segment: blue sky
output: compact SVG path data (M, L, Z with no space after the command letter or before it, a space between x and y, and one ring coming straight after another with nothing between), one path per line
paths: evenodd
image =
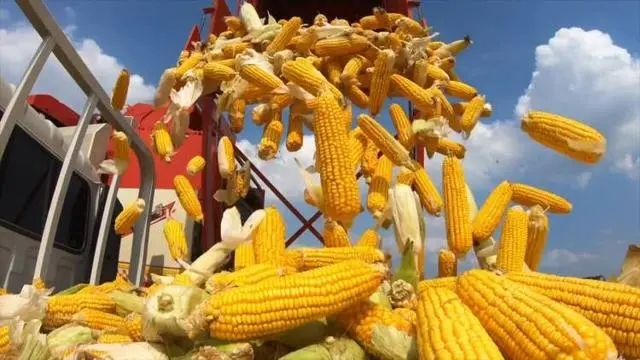
M470 35L475 43L458 58L457 70L462 79L480 90L494 107L493 117L477 128L466 143L469 155L465 161L468 181L480 206L490 190L504 179L525 182L557 192L572 201L575 210L570 215L550 215L551 230L543 270L576 275L612 274L616 272L628 244L640 242L640 107L640 3L633 1L477 1L437 2L425 1L421 7L430 24L446 42ZM105 88L109 89L120 67L124 66L137 75L132 84L131 101L149 100L161 71L174 63L192 26L201 21L201 8L209 5L208 1L98 1L86 2L57 0L47 2L59 23L63 25ZM608 154L600 164L590 167L576 164L534 143L521 133L516 122L523 108L551 111L578 118L597 127L608 137ZM24 19L15 3L1 2L0 7L0 49L12 52L0 51L0 74L13 82L17 82L25 63L37 44L37 38L21 23ZM283 154L280 159L260 166L268 172L280 174L277 184L299 194L300 186L290 154ZM427 273L433 275L435 252L445 241L441 220L427 217L428 247ZM52 65L35 88L39 91L61 93L58 78L66 76ZM251 124L241 136L248 140L242 144L250 151L260 136L260 130ZM439 184L441 158L437 156L427 164L432 177ZM367 213L360 216L352 232L354 238L371 224ZM59 96L74 106L81 107L82 97L76 92ZM306 146L297 156L308 164L314 148ZM290 235L297 229L296 220L287 214ZM385 233L387 247L392 250L391 233ZM309 217L313 210L303 204L299 207ZM389 126L386 111L378 119ZM317 244L306 235L301 244Z

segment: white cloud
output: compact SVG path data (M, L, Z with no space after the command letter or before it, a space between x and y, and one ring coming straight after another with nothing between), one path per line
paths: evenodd
M592 173L588 171L584 171L577 176L577 184L579 188L586 188L590 182L592 178Z
M545 253L542 265L552 268L559 268L569 266L580 263L593 260L598 259L598 255L593 254L585 252L574 252L569 250L563 249L551 249Z
M75 10L71 7L69 6L65 6L64 9L65 14L70 22L75 20L76 13Z
M634 160L630 154L626 154L623 158L616 161L614 165L614 171L625 173L629 178L636 180L640 178L640 156L636 156Z
M0 75L8 81L14 83L19 83L25 70L41 41L40 37L28 23L18 22L8 26L4 24L0 31ZM120 70L125 67L118 59L106 53L93 39L80 37L75 34L75 27L71 25L65 29L68 36L87 65L104 89L109 95ZM54 55L51 55L31 93L42 93L54 95L58 99L76 110L80 111L86 99L85 95L66 72ZM141 76L132 73L130 80L128 103L147 102L151 100L155 90L153 86L145 82Z

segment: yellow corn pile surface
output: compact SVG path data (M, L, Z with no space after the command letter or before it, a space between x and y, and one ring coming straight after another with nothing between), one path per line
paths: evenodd
M455 70L456 60L473 43L469 37L445 43L414 19L378 7L355 23L318 14L310 25L295 16L288 19L261 19L249 1L242 4L239 16L225 17L228 30L180 54L177 66L164 71L154 100L157 106L217 92L217 105L237 133L250 126L263 127L258 153L263 162L278 159L281 151L299 151L306 131L313 133L317 151L314 166L321 180L314 184L305 178L305 201L324 213L324 247L286 249L287 229L283 216L274 206L256 212L260 220L247 229L226 217L236 211L232 204L247 194L249 167L236 164L233 141L225 136L218 145L218 159L193 158L184 173L173 179L180 203L193 221L203 221L202 200L189 179L213 162L227 185L214 196L229 206L222 221L223 242L192 260L183 224L171 219L164 229L169 253L186 268L179 275L154 277L154 284L137 289L122 278L97 286L75 287L51 296L42 281L27 286L33 293L27 305L35 311L12 311L12 318L0 319L0 358L34 358L34 347L44 346L44 355L35 359L297 359L420 360L508 359L519 360L572 359L591 360L640 359L640 289L622 284L537 273L553 217L572 212L572 202L547 190L507 179L496 185L483 204L477 204L465 180L465 145L446 137L454 131L469 139L480 121L492 115L492 107L481 90L459 78ZM583 164L597 163L606 149L606 139L588 124L542 110L526 113L521 128L536 142ZM154 128L154 152L168 162L184 140L183 110L175 110L169 122L159 122ZM439 251L438 273L424 275L424 255L428 244L425 214L446 219L447 247ZM131 233L146 204L140 200L128 205L116 219L116 232ZM409 155L417 148L442 162L443 189L438 189L429 172ZM401 266L391 274L389 255L383 251L379 227L393 227ZM350 231L354 221L365 210L376 224L358 238ZM113 105L120 109L126 102L126 70L114 86ZM475 255L480 268L459 272L458 261ZM356 174L363 174L369 189L362 199ZM407 99L421 116L415 120L404 108ZM9 307L18 295L2 294L0 300ZM389 115L394 129L386 129L378 119ZM193 103L174 103L169 109L186 109ZM234 259L234 265L221 269L227 259Z

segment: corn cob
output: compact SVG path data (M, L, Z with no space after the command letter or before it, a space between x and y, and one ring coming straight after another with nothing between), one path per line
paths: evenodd
M347 56L357 54L365 50L371 46L367 38L356 34L348 36L337 36L320 40L315 43L313 48L316 55L321 57L330 56Z
M360 211L361 207L358 186L349 159L341 154L347 154L348 134L339 115L340 108L336 100L326 91L319 96L318 106L315 111L314 133L316 141L316 155L320 170L320 178L323 192L325 212L327 216L336 221L350 222Z
M548 218L541 206L535 205L529 209L529 216L528 235L525 262L529 269L536 272L542 259L542 257L547 240L548 232Z
M514 206L507 211L505 222L502 231L497 256L497 267L506 272L514 271L515 272L524 270L528 231L528 215L526 211L519 206Z
M549 148L574 160L587 164L594 164L600 161L606 150L606 139L602 134L592 127L574 119L551 113L539 111L530 111L523 116L521 122L521 129L527 133L533 140Z
M247 102L243 99L239 98L234 100L231 104L231 110L229 113L229 123L231 131L236 134L241 132L244 127L244 123L246 107Z
M485 100L484 96L478 95L471 99L460 118L460 126L464 136L468 137L471 132L478 122L485 105Z
M48 299L47 304L46 314L43 320L43 325L45 329L52 329L60 327L68 323L72 320L72 315L84 309L89 309L98 310L106 312L115 312L116 304L114 300L109 296L105 294L100 294L99 293L82 295L77 294L71 295L60 295L52 296Z
M218 162L218 166L221 177L225 179L229 179L234 174L236 170L236 166L234 148L233 144L227 136L223 136L219 141L218 146L218 154L217 158Z
M473 87L465 83L458 81L452 81L454 80L449 81L440 83L445 94L462 99L463 100L470 101L478 95L477 90Z
M10 335L10 325L4 325L0 327L0 356L5 357L3 356L8 356L13 353L17 350Z
M450 52L452 56L456 56L470 45L474 43L472 41L469 35L463 37L463 39L454 41L445 45L446 49Z
M361 169L362 175L366 182L370 183L372 177L374 172L377 167L379 160L378 156L379 150L377 146L371 141L367 141L362 158L361 165Z
M114 229L117 235L124 235L130 233L133 229L137 221L142 214L145 208L145 201L142 199L137 199L122 210L115 220L114 225Z
M398 140L405 148L409 150L413 148L414 139L411 124L406 114L400 105L395 103L390 105L389 112L395 128L398 134Z
M84 308L72 316L73 321L83 326L98 330L104 330L111 329L116 330L121 328L124 324L124 319L119 316L99 310L88 308Z
M286 149L290 152L294 152L299 151L303 144L303 122L302 115L297 113L293 113L293 107L290 111L288 125L286 141Z
M332 57L327 60L325 64L325 70L326 76L330 83L337 87L341 87L342 83L340 79L340 76L342 72L342 63L340 58Z
M296 34L299 29L302 25L302 18L295 16L289 19L282 27L278 32L275 37L267 47L265 51L268 55L273 55L277 52L284 49L291 40Z
M408 308L396 308L392 310L393 313L400 316L410 323L415 326L417 326L417 316L416 311Z
M178 261L178 259L187 261L189 258L189 251L186 237L184 232L183 225L178 221L170 218L166 220L163 230L163 233L169 249L171 256L174 260Z
M396 179L396 183L400 184L404 184L410 186L412 186L415 178L414 172L406 168L402 167L400 171L398 173Z
M360 246L354 247L315 248L298 248L286 251L286 256L291 263L296 263L296 268L301 271L323 267L351 260L357 260L369 263L382 263L385 259L384 253L377 248Z
M445 156L451 156L455 157L459 159L463 159L466 154L466 147L462 144L454 141L448 138L440 137L435 138L433 137L429 137L425 144L427 154L429 158L432 158L434 153L439 153Z
M225 65L219 62L207 62L203 67L203 81L207 80L216 81L231 81L237 75L236 71L232 68Z
M122 325L119 330L119 333L123 334L128 336L135 341L140 341L144 339L142 335L144 320L141 314L137 313L129 313L124 319Z
M111 105L115 110L120 111L123 109L126 102L129 85L130 79L130 75L127 69L122 69L119 73L118 77L114 86L111 97Z
M363 89L370 89L371 85L371 81L373 77L373 72L371 71L366 71L361 73L357 75L357 80L359 84L358 86ZM374 61L377 56L377 51L374 57L373 56L372 62Z
M328 248L335 247L351 247L351 242L347 233L347 232L341 225L334 221L325 219L323 231L323 240L324 246Z
M371 62L367 59L361 55L357 55L350 58L343 69L341 74L340 79L345 86L349 87L353 85L358 86L357 76L364 68L372 66Z
M206 164L205 160L202 156L198 155L197 155L192 158L191 158L187 164L187 166L186 171L189 176L193 176L203 170Z
M458 103L453 103L451 104L455 115L460 116L463 114L465 110L468 106L469 102L460 102ZM485 103L482 109L481 116L482 117L490 117L492 114L492 107L490 103Z
M168 130L166 126L163 121L159 121L155 123L151 138L152 138L153 148L158 155L166 162L171 162L171 159L175 152L173 143L171 137Z
M510 183L506 181L504 181L494 188L494 189L489 195L473 220L473 237L475 241L481 241L491 236L497 227L512 198L512 189Z
M239 75L246 80L256 86L269 90L269 91L279 87L285 87L284 82L281 80L273 73L264 69L256 64L244 64L240 66Z
M346 95L350 101L360 108L367 109L369 102L369 98L367 94L362 91L359 87L354 85L346 86L346 92L345 90Z
M556 302L521 285L511 282L507 278L482 270L470 270L458 278L456 290L457 294L476 316L505 356L512 359L579 358L586 359L615 359L618 354L610 337L590 321L567 306ZM538 329L532 332L521 326L513 316L515 312L520 320L532 325L531 329Z
M128 279L118 273L113 281L106 282L99 285L89 285L79 290L75 295L100 294L107 294L114 291L127 291L131 290L134 286Z
M201 205L193 187L188 179L182 175L178 175L174 177L174 188L179 200L187 215L195 221L200 223L203 219L203 214Z
M627 358L635 358L640 356L640 310L640 289L621 284L594 280L559 276L534 272L515 272L505 275L508 280L526 286L534 291L571 308L591 321L611 337L620 353Z
M246 50L251 48L252 47L250 43L242 42L238 43L236 43L228 44L224 45L221 50L224 57L225 58L229 59L230 58L234 58L238 55L243 53Z
M283 255L285 250L285 246L286 226L281 214L275 207L272 206L265 209L265 216L263 220L257 228L254 234L253 241L253 248L255 256L255 260L257 264L270 264L277 265L281 264Z
M347 131L350 131L352 126L353 118L353 109L351 103L352 102L347 102L347 103L342 109L342 115Z
M7 289L5 288L0 288L0 296L3 295L7 295L8 293Z
M445 211L445 222L447 230L447 240L449 248L452 251L459 257L464 256L471 248L473 244L472 237L472 230L471 221L469 217L468 202L466 197L465 180L461 161L453 157L446 157L443 162L442 168L443 176L443 188Z
M292 39L293 46L296 52L302 54L309 54L309 52L317 41L318 41L319 37L318 33L315 28L310 27L305 30L301 35L297 36Z
M423 208L430 214L434 216L440 216L443 203L442 198L438 190L429 176L425 168L421 166L414 172L414 177L413 184L418 195Z
M366 247L379 248L381 241L380 236L376 230L372 229L366 229L362 234L358 241L356 246L361 247Z
M368 140L364 134L358 126L349 132L348 149L353 167L353 169L357 169L360 165L362 161L368 142Z
M132 343L133 341L129 336L125 335L109 333L104 333L98 337L96 342L99 344L108 344L121 343L119 344L128 343Z
M260 143L258 146L258 157L264 161L274 159L278 152L280 145L284 126L281 120L281 111L276 111L271 121L265 126Z
M274 279L286 275L288 271L284 268L269 264L255 264L234 272L227 272L225 271L213 274L207 281L205 287L208 292L213 295L236 287L257 284L266 280Z
M493 341L480 322L454 292L445 288L427 288L419 294L417 310L417 328L420 359L457 359L461 360L474 358L479 359L504 359L498 347ZM456 334L453 338L449 337L450 334Z
M455 292L457 277L443 277L424 280L418 282L417 289L417 293L424 291L429 288L445 288L451 290Z
M457 275L457 259L455 254L451 250L445 249L440 249L438 257L438 278L448 277L452 277Z
M391 74L390 80L392 88L402 96L408 99L419 110L425 112L429 112L434 103L433 93L430 91L423 88L414 82L398 74Z
M266 282L237 288L212 296L208 299L205 312L211 321L210 326L210 335L220 340L244 340L257 338L291 329L317 318L337 313L362 301L372 294L382 282L384 273L376 266L357 261L346 261L341 263L283 277ZM278 321L267 320L278 317ZM310 298L302 294L312 294Z
M369 95L369 111L372 116L376 116L379 112L389 91L390 77L395 61L395 54L389 48L384 50L380 51L374 63L374 70Z
M252 120L255 125L260 126L266 124L271 120L272 116L272 111L271 107L267 104L261 104L253 108L252 113Z
M512 200L521 205L530 207L535 205L539 205L553 213L568 213L572 211L572 204L566 199L548 191L528 185L519 183L511 183L512 195Z
M393 168L393 164L384 154L380 159L373 174L367 197L367 208L372 214L375 219L380 219L382 216L387 206L388 198L388 192L390 187Z
M319 96L321 92L326 86L335 98L342 102L343 96L339 89L334 86L323 76L321 72L317 70L309 60L302 58L296 58L298 59L285 62L282 66L282 74L290 81L298 85L308 92L315 96Z
M256 262L252 241L248 241L241 244L236 248L234 258L234 270L237 271L245 268L248 266L254 265Z
M414 64L412 74L412 81L419 86L423 88L427 85L427 69L429 65L430 65L426 59L418 59Z
M373 142L382 152L383 154L397 166L404 166L413 170L416 170L416 165L412 160L408 151L404 148L400 142L393 137L382 125L368 115L362 114L358 116L358 124L369 140Z
M34 280L33 278L32 285L33 287L38 290L43 290L47 289L46 283L41 279L43 278L35 278Z

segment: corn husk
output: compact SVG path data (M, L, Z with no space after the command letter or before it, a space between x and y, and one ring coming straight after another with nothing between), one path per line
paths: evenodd
M616 281L620 283L636 287L640 287L640 246L632 244L629 246L622 265L620 274L617 278Z
M308 346L279 358L281 360L363 360L367 359L367 355L359 345L354 341L345 337L336 338L330 337L321 343Z
M47 343L47 336L43 334L40 334L36 329L35 333L31 333L25 337L21 352L17 359L18 360L46 360L50 359L50 354L48 350Z
M76 293L80 291L86 287L90 285L88 284L81 283L70 287L55 294L58 295L71 295Z
M144 311L145 303L143 298L132 293L125 292L121 291L113 291L107 294L116 302L116 313L121 316L124 316L128 314L133 312L138 313L143 313Z
M203 301L205 294L204 290L193 286L171 285L165 285L146 300L143 316L146 322L145 327L152 328L159 335L187 336L184 330L179 324L188 317L194 308Z
M418 354L416 337L399 330L393 327L382 325L374 325L374 328L371 341L372 343L371 347L376 351L380 359L389 360L418 360Z
M0 322L13 320L17 318L22 321L39 320L43 320L46 310L46 298L54 289L43 290L39 290L31 285L24 285L20 293L4 295L0 296Z
M374 303L384 307L388 309L392 309L392 306L387 295L390 289L390 284L386 280L369 298L370 301Z
M49 352L55 357L61 356L67 350L80 345L88 344L94 341L93 332L90 328L73 324L68 324L54 330L47 335L47 344Z
M296 349L304 348L304 347L321 342L328 336L329 330L326 319L323 318L309 322L296 328L281 333L270 338L270 339L281 343L289 347Z
M169 357L161 350L163 346L145 342L135 342L137 343L119 344L93 344L80 346L71 353L63 358L63 360L80 360L85 359L89 356L90 359L99 360L169 360Z

